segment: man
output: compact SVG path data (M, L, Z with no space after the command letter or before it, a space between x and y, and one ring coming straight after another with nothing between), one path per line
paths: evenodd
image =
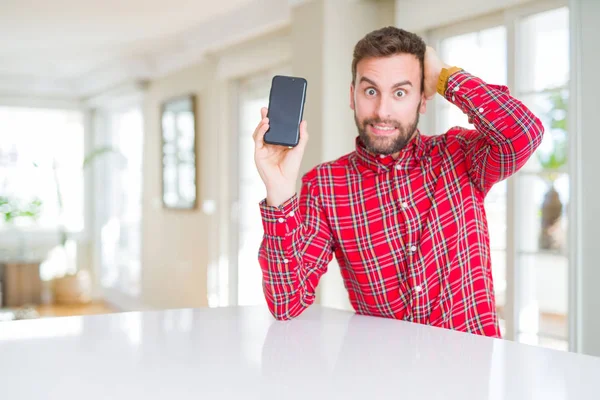
M265 108L261 110L262 119L254 134L256 165L267 190L267 198L260 203L265 236L259 252L265 296L272 314L281 320L294 318L314 302L317 284L335 253L351 303L358 314L393 318L500 338L492 278L488 230L483 200L494 184L510 176L523 166L541 142L543 131L542 123L521 102L510 96L506 87L491 85L457 67L445 64L417 35L390 26L370 33L356 44L353 55L350 106L354 113L358 134L355 151L334 161L319 165L303 176L300 197L294 192L302 157L308 138L306 120L300 124L300 144L292 149L264 144L263 137L269 126ZM439 136L423 136L417 128L418 119L436 92L466 113L476 129L454 128Z

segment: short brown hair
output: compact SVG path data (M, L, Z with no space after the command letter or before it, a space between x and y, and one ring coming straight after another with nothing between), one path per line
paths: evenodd
M361 39L355 46L353 54L352 71L352 84L355 84L357 66L358 62L365 58L374 57L386 57L398 54L411 54L416 56L420 63L421 67L421 91L424 91L424 61L426 45L422 38L415 34L393 26L389 26L371 32Z

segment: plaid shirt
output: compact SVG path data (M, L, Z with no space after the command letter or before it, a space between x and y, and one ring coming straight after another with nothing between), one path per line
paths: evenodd
M303 177L300 197L295 195L279 207L268 207L264 199L260 204L264 236L259 252L259 261L262 269L264 292L270 310L277 319L293 319L314 302L317 283L335 254L353 308L360 314L393 318L500 338L492 277L488 230L484 205L484 197L494 184L510 176L526 163L541 141L544 129L539 119L519 101L509 95L507 87L488 84L462 70L449 78L445 97L461 109L475 125L476 130L454 127L441 136L426 136L419 133L400 153L399 158L377 156L367 151L357 137L355 151L335 161L319 165Z

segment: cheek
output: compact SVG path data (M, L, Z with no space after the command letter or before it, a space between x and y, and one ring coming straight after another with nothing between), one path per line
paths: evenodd
M367 99L363 97L357 95L355 102L355 112L357 116L371 116L374 112L376 110L375 101L371 99Z
M412 98L410 99L406 99L403 101L399 101L394 109L397 113L399 115L406 119L410 119L414 117L414 115L418 112L419 108L419 98L414 99Z

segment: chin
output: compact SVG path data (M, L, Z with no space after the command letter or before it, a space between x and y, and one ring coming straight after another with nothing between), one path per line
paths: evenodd
M368 134L367 138L362 138L365 145L367 149L373 153L377 154L386 155L390 155L395 153L401 150L406 144L406 140L404 140L397 135L392 137L384 137ZM404 142L404 144L400 143Z

